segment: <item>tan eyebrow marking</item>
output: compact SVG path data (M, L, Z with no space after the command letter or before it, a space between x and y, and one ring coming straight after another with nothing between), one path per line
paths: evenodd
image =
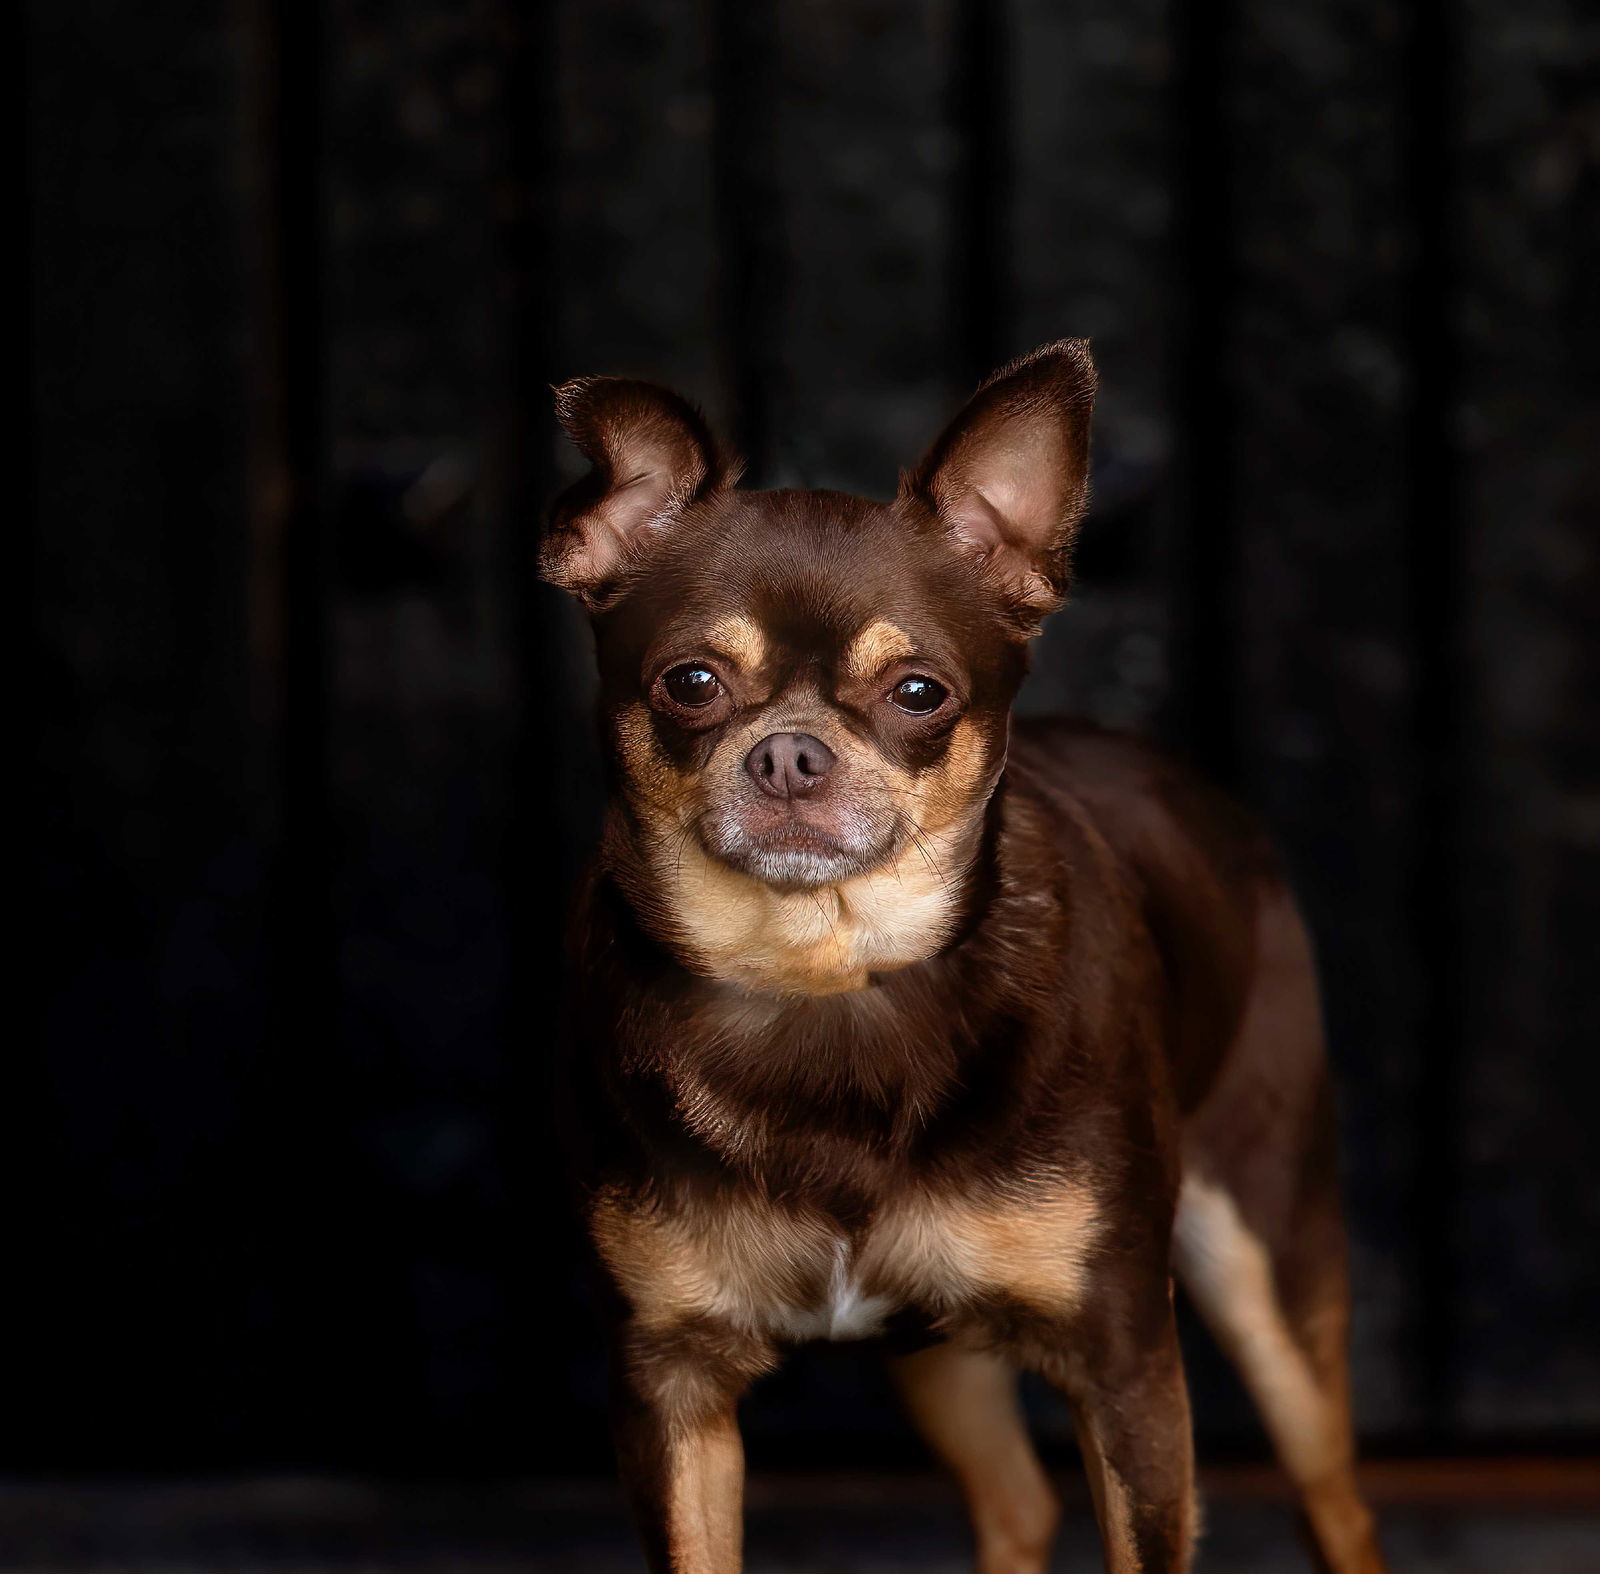
M912 656L915 647L909 637L894 624L884 620L876 620L864 627L853 639L844 657L844 666L852 676L865 681L874 677L893 660Z
M741 615L729 615L719 620L706 631L705 637L710 648L747 670L758 668L766 657L766 642L760 629L752 620Z

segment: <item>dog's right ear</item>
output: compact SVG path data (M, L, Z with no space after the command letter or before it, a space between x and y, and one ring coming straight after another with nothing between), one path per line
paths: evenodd
M1052 342L990 376L956 417L916 469L902 477L902 493L930 505L956 545L978 564L1027 633L1036 633L1041 617L1060 606L1067 587L1070 551L1088 499L1090 423L1097 377L1086 339Z
M723 459L705 421L692 406L672 392L647 382L610 377L572 379L555 390L555 412L564 430L593 468L556 500L539 564L543 578L573 593L591 612L607 607L651 540L666 532L689 504L736 479L736 470Z

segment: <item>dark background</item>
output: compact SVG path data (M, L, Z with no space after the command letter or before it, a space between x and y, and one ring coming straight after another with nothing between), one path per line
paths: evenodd
M1355 1238L1358 1415L1377 1450L1585 1449L1600 1443L1600 1180L1591 1161L1600 1027L1600 547L1596 503L1600 45L1575 0L1190 0L564 0L520 7L511 0L188 0L121 6L33 5L26 94L32 340L25 604L37 645L26 671L30 805L11 823L41 881L17 908L35 1081L18 1107L30 1157L11 1196L25 1333L12 1345L4 1464L27 1470L354 1469L452 1473L604 1469L600 1371L555 1197L546 1075L559 975L559 905L598 810L580 623L530 572L540 513L560 475L546 385L581 372L627 372L673 382L739 438L757 483L830 483L882 495L982 371L1051 337L1091 335L1102 371L1096 492L1077 597L1044 641L1028 702L1152 731L1199 755L1279 829L1319 936L1342 1101ZM914 1459L865 1352L834 1349L801 1358L749 1406L757 1460ZM1237 1393L1203 1354L1195 1365L1199 1430L1213 1452L1258 1446Z

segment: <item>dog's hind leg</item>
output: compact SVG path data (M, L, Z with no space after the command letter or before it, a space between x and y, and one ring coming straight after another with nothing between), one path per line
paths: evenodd
M1347 1358L1349 1307L1345 1237L1337 1177L1336 1142L1313 964L1303 926L1285 891L1267 889L1257 920L1257 964L1249 999L1222 1078L1185 1133L1185 1173L1174 1230L1174 1263L1178 1276L1212 1333L1236 1366L1268 1429L1278 1456L1298 1491L1314 1551L1328 1574L1381 1574L1383 1566L1372 1519L1357 1486Z
M1214 1336L1235 1364L1266 1425L1279 1458L1298 1491L1313 1546L1328 1574L1381 1574L1383 1567L1372 1520L1357 1488L1344 1349L1347 1320L1341 1268L1330 1267L1316 1296L1289 1310L1279 1291L1272 1255L1246 1225L1228 1192L1218 1185L1191 1177L1183 1185L1175 1234L1175 1261L1181 1280Z
M965 1496L976 1539L978 1574L1045 1574L1059 1517L1058 1504L1029 1438L1018 1401L1016 1371L999 1356L944 1344L893 1361L890 1368L912 1419L934 1452L955 1476Z

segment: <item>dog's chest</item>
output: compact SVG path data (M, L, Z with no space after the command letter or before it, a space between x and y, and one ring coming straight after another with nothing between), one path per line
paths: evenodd
M812 1296L806 1304L794 1306L779 1305L769 1312L770 1333L780 1338L799 1342L822 1341L846 1341L871 1337L882 1332L886 1318L899 1308L895 1295L869 1292L861 1274L856 1249L849 1240L840 1235L834 1243L834 1261L820 1296Z
M774 1341L847 1340L872 1336L898 1311L916 1311L937 1325L998 1294L1048 1312L1064 1312L1077 1303L1100 1231L1097 1202L1085 1185L1058 1175L1042 1175L1005 1194L955 1193L903 1196L877 1210L866 1227L849 1232L823 1211L787 1207L754 1195L726 1193L669 1206L613 1192L600 1195L590 1217L598 1247L640 1320L659 1327L709 1319Z

